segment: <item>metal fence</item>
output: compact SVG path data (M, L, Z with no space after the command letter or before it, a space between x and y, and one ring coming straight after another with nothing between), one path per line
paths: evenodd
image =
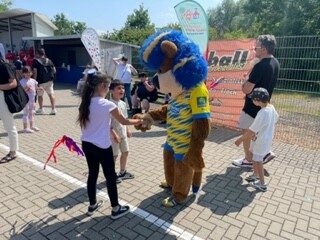
M320 37L316 36L292 36L288 37L277 37L277 47L275 53L275 57L280 61L280 73L274 94L272 98L272 102L275 106L280 116L280 119L277 125L277 129L275 138L279 140L313 149L319 148L320 144Z

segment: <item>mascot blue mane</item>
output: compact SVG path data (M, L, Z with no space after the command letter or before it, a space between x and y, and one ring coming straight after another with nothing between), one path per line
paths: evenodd
M140 49L139 54L142 61L145 66L152 70L158 70L165 57L164 53L161 50L161 43L166 40L167 40L173 43L177 46L177 52L172 60L173 65L172 72L175 77L176 81L185 89L189 89L197 85L201 82L204 81L207 75L207 62L202 55L200 51L198 46L188 38L180 31L176 30L163 30L155 33L148 37L143 43Z

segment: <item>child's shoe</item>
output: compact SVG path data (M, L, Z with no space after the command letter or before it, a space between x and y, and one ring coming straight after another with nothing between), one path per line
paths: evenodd
M122 206L120 205L119 204L118 209L117 211L113 211L112 209L111 215L111 219L113 219L114 220L119 218L129 213L130 211L130 207L125 205L126 206Z
M122 172L121 170L118 174L118 178L120 178L122 180L129 179L133 179L134 177L134 175L129 172L125 170L125 171Z
M91 206L91 204L88 208L87 215L89 216L94 215L92 214L102 206L103 202L101 199L100 201L98 201L95 205Z
M25 133L34 133L34 131L33 130L29 128L26 128L22 131Z
M244 179L246 180L246 181L250 183L250 182L254 182L254 181L258 180L256 176L253 174L251 175L250 175Z
M31 128L32 130L38 132L36 131L40 131L41 130L37 127L33 127Z
M260 184L262 183L258 180L250 184L254 187L254 188L263 192L266 192L267 190L267 185L265 184Z

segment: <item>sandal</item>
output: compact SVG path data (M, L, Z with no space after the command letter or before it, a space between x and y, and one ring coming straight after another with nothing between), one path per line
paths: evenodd
M7 163L11 161L17 157L16 155L11 155L13 154L9 153L7 155L0 160L0 164Z

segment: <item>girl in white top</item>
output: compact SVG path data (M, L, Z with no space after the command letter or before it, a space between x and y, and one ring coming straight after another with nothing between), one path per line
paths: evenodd
M23 66L22 73L23 77L20 81L20 83L29 97L29 99L28 103L23 110L23 124L24 132L27 133L32 133L35 131L39 131L39 127L38 129L34 124L34 116L33 112L35 107L35 101L36 93L38 89L38 83L35 79L31 78L32 72L30 67L29 66L25 66L24 68ZM29 121L30 128L28 128L28 123Z
M122 124L125 125L141 124L144 120L140 119L125 119L114 103L104 98L108 92L110 81L107 77L107 75L92 69L87 72L88 74L86 84L83 91L81 103L79 109L79 113L77 121L80 125L82 132L81 136L82 144L82 148L85 154L89 171L87 183L87 189L90 205L87 214L91 215L101 206L102 201L97 202L96 195L96 187L100 163L102 166L103 172L106 179L108 193L112 207L111 218L116 219L128 213L129 211L129 206L121 206L118 202L118 193L116 183L116 175L111 144L110 135L111 119L110 115Z

